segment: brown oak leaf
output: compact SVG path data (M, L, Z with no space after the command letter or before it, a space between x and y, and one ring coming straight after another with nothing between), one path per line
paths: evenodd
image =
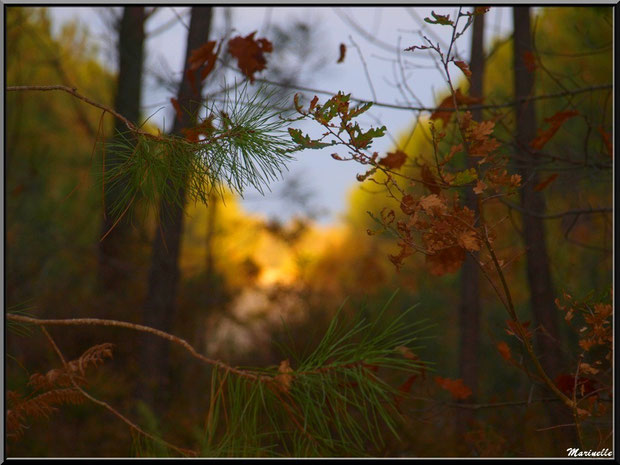
M467 63L463 61L454 61L454 64L461 69L461 71L468 77L466 78L471 78L472 74Z
M439 376L435 376L435 381L440 387L450 392L451 395L456 399L466 399L472 395L472 391L469 387L465 385L462 379L457 379L443 378Z
M265 69L267 61L263 54L273 52L273 47L271 42L264 38L256 40L253 38L257 31L255 31L245 37L238 36L229 40L228 45L230 54L237 59L238 65L243 74L249 78L250 82L254 82L254 73Z
M341 43L339 47L339 57L337 61L338 65L340 63L343 63L345 58L346 52L346 45L343 43Z
M534 150L539 150L551 139L564 123L567 120L580 114L574 110L569 110L567 111L561 111L548 118L545 118L545 122L549 123L549 128L545 130L539 129L536 138L531 141L530 145Z
M400 150L395 151L397 152L388 152L386 156L378 161L379 164L388 168L389 169L398 169L402 167L405 163L407 159L407 154Z

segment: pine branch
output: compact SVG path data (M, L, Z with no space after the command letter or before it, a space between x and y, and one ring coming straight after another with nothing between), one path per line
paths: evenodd
M77 88L74 88L62 85L49 85L45 86L10 86L6 87L6 91L62 91L68 93L92 106L93 106L111 114L122 121L127 126L129 130L135 133L140 134L146 137L157 138L157 137L144 131L138 129L133 123L113 109L107 106L94 101L84 96L77 91Z
M194 357L214 367L203 449L203 454L220 456L265 455L313 456L367 454L369 445L381 445L385 431L396 435L396 418L399 414L395 406L398 391L378 376L379 370L404 372L408 374L422 369L422 362L402 355L403 347L418 342L423 322L409 323L410 309L393 318L385 316L393 296L371 322L357 315L352 323L345 325L341 309L330 324L322 340L310 355L297 362L294 369L286 359L277 367L256 368L249 370L232 367L220 361L210 359L197 352L186 340L153 328L115 320L85 319L45 320L8 313L7 320L39 326L61 360L72 387L86 398L108 410L145 438L159 442L163 441L145 431L105 402L95 398L84 390L78 377L80 364L67 362L45 327L95 325L119 327L149 333L180 345ZM97 364L106 353L107 347L95 346L81 355L82 365ZM164 442L167 447L185 454L193 453Z

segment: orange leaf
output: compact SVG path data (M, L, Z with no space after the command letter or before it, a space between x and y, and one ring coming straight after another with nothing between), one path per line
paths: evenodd
M476 185L473 189L474 193L478 195L482 194L485 188L487 188L487 186L485 183L480 180L479 179Z
M440 194L440 188L432 173L430 169L427 165L423 165L421 169L421 174L422 180L426 187L434 194Z
M525 51L523 54L523 61L528 71L531 73L535 71L537 67L536 58L534 54L530 51Z
M407 215L411 215L415 212L416 202L412 195L408 194L404 195L401 201L400 207L403 213Z
M310 103L309 110L310 112L315 108L317 103L318 103L318 96L314 96Z
M458 246L453 246L439 251L430 255L426 255L426 263L429 267L429 272L437 277L448 273L452 273L459 270L466 256L465 250Z
M496 346L500 354L506 361L510 361L511 359L511 352L509 347L506 342L502 341L501 341Z
M435 381L440 387L450 392L452 396L456 399L465 399L471 396L472 392L470 388L465 385L462 379L455 379L443 378L439 376L435 376Z
M398 150L395 152L388 152L386 156L378 161L379 164L385 166L389 169L398 169L403 166L407 159L407 155L402 151Z
M238 36L228 41L229 53L237 59L238 65L243 74L249 78L250 82L254 82L254 73L265 69L267 61L264 55L273 51L272 43L268 40L263 38L256 40L254 38L255 31L245 37Z
M477 237L475 232L471 230L467 230L460 233L457 239L460 246L467 250L472 251L480 251L480 243Z
M536 150L540 150L553 136L558 131L565 121L579 114L578 111L570 110L568 111L559 112L548 118L545 118L545 122L549 123L550 127L545 130L539 129L536 137L530 144L531 147Z
M341 43L339 47L339 57L337 61L338 64L344 62L345 57L346 53L346 45L343 43Z
M414 253L413 249L405 243L401 241L397 244L400 248L400 251L398 255L394 255L390 254L388 257L391 262L393 263L397 270L400 270L403 260Z
M194 127L186 128L181 129L182 133L185 135L186 139L192 142L198 142L201 136L208 136L212 132L214 128L213 123L214 115L210 115L199 125Z
M170 99L170 100L175 110L176 116L178 121L181 121L182 115L182 111L177 99L173 98Z
M214 68L221 44L215 51L216 41L209 41L198 48L193 50L188 61L189 66L187 70L194 72L203 67L200 76L202 82Z
M601 135L603 139L603 141L607 149L608 153L610 157L614 157L613 156L612 144L610 134L604 131L602 127L599 127L598 130Z
M454 113L454 111L446 111L454 108L454 100L456 100L457 105L468 105L480 103L483 99L467 96L461 93L460 89L457 89L454 94L454 99L452 95L448 95L440 104L433 113L430 118L433 119L441 119L445 125L447 124Z
M419 204L427 213L438 214L442 214L447 211L447 207L444 200L436 194L432 194L427 196L421 197L419 200Z
M534 187L534 191L541 191L544 189L549 185L558 177L557 173L551 175L546 179Z
M445 98L441 102L434 112L431 114L430 119L439 119L443 121L444 126L448 123L454 112L452 111L446 111L446 109L450 109L454 108L454 103L452 95L450 95Z
M468 77L466 78L471 78L472 74L470 69L467 63L463 61L454 61L454 64L461 69L461 71Z

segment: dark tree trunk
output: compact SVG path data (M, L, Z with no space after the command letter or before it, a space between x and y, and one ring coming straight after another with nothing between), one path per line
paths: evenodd
M459 359L459 376L472 391L473 395L469 398L467 402L476 402L478 392L479 354L480 315L481 311L480 298L480 276L477 254L466 256L461 273L461 303L459 311L460 342ZM484 59L484 15L480 14L474 17L470 66L472 74L471 79L470 95L474 97L483 97ZM472 189L466 189L465 194L464 204L478 216L479 209L476 196ZM464 432L467 426L474 418L473 411L463 409L459 414L459 429ZM474 119L479 122L482 118L482 109L475 109L472 113ZM476 163L475 159L467 156L467 168L475 167Z
M522 215L523 237L526 253L527 280L529 284L531 307L536 326L541 329L535 333L537 350L542 365L552 379L560 373L562 365L557 317L558 312L554 303L554 293L546 244L545 228L542 219L532 215L543 215L545 210L544 193L535 191L534 187L539 183L537 171L538 158L530 147L531 141L535 138L537 130L535 108L532 102L520 102L518 99L533 95L534 87L535 73L527 69L525 62L526 55L532 52L532 42L529 7L513 7L514 27L514 72L516 111L516 141L517 151L516 162L522 177L521 206L525 213ZM571 417L563 406L551 406L547 407L552 425L572 423ZM570 442L575 433L572 429L561 429L565 432L555 434L554 442L561 448L560 439Z
M145 12L143 7L125 7L120 24L118 45L119 67L114 108L132 122L137 123L140 117L140 99L142 79L144 31ZM104 191L104 219L102 223L101 236L106 238L99 243L99 281L103 292L109 295L120 296L127 288L127 284L133 274L131 263L127 258L127 251L131 249L129 245L131 234L128 212L115 224L116 219L109 209L118 199L123 182L114 185L106 183ZM107 169L119 163L118 158L108 153L104 161ZM115 123L115 134L127 131L124 123L117 119ZM115 309L116 305L111 305L107 307Z
M554 303L554 293L546 244L545 231L543 220L535 216L544 214L545 204L543 193L533 190L539 181L536 169L538 162L536 154L532 152L529 145L536 135L536 118L534 105L530 102L517 103L517 125L516 143L519 151L518 164L523 184L521 191L521 206L525 211L533 214L522 214L522 220L527 262L527 275L531 296L531 306L537 326L542 326L546 331L537 332L537 341L542 364L552 377L558 374L561 367L561 355L557 341L558 335L557 310ZM529 7L514 7L514 40L515 94L516 100L533 94L534 86L534 73L525 68L524 55L532 52Z
M143 324L170 332L174 321L179 274L178 262L183 226L183 206L162 201L159 207L159 223L155 233L146 300L144 306ZM166 407L169 390L169 343L161 339L146 336L141 347L141 373L140 398L161 412ZM193 89L184 72L177 96L181 108L185 108L189 111L183 114L180 119L175 119L173 130L174 134L181 134L181 129L192 126L195 120L189 115L196 115L200 104L201 84L196 70L196 89ZM212 7L192 7L187 43L186 55L184 63L187 65L191 52L205 43L208 39L212 14ZM183 188L179 194L184 204L185 192Z

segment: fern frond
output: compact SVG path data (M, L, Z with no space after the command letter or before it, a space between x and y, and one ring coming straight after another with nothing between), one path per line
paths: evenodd
M37 390L41 390L52 389L56 387L67 387L72 385L72 379L80 385L86 384L86 372L87 368L91 367L95 368L103 363L105 358L112 358L112 352L113 344L107 343L97 345L93 346L86 350L78 359L68 362L65 367L57 368L50 370L44 374L34 373L30 378L28 384Z
M7 392L7 399L10 407L7 411L6 419L7 437L15 440L20 438L28 427L27 422L28 419L47 418L53 413L58 410L56 406L70 404L76 405L82 403L84 399L83 395L75 388L62 388L48 391L30 398L24 398L18 393L14 391Z

